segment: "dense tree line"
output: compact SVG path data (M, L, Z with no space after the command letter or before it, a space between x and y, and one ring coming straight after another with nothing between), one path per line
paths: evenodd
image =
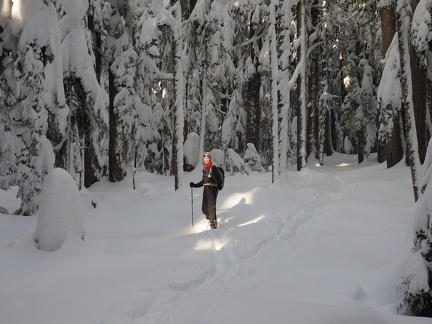
M291 166L301 171L311 159L324 163L325 157L335 152L356 153L360 164L367 154L376 153L377 159L391 167L404 158L411 170L414 198L419 199L422 194L420 178L432 127L431 112L431 55L432 39L431 0L195 0L191 1L131 0L2 0L0 23L0 188L6 190L17 185L21 206L16 214L31 215L37 212L39 195L44 178L53 167L62 167L70 173L78 185L88 187L104 176L113 182L122 180L130 170L143 169L156 173L174 175L176 189L182 185L184 162L183 143L189 134L198 134L200 151L218 148L225 152L227 166L232 165L231 156L253 157L266 170L272 169L272 182L282 181ZM415 314L418 301L406 294L403 309Z
M144 168L152 172L175 175L175 188L182 185L183 163L183 143L190 132L200 134L200 149L232 149L243 157L249 144L253 144L266 168L273 170L273 181L277 181L292 164L300 171L312 157L322 164L326 156L335 152L357 153L359 164L369 153L376 153L380 162L387 161L389 168L404 157L412 170L414 194L418 199L419 167L424 161L431 128L430 107L430 71L431 38L430 0L396 1L243 0L239 1L221 0L173 1L81 0L74 2L59 0L16 1L4 0L0 24L1 76L0 85L1 189L19 186L19 195L22 199L21 215L33 214L37 209L37 198L43 178L54 165L66 168L80 186L89 186L103 176L118 182L133 168Z

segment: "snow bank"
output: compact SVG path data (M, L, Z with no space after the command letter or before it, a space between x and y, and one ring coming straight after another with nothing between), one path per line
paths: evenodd
M61 247L70 233L84 239L83 212L82 204L78 189L72 177L64 169L58 168L54 168L47 176L43 184L40 205L37 222L37 227L34 233L33 238L36 247L44 251L54 251Z

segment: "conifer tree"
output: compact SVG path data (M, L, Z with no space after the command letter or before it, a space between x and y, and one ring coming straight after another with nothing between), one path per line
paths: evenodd
M400 58L400 76L402 95L402 108L405 119L405 127L407 151L406 152L408 161L411 171L413 190L415 200L417 201L420 195L419 184L420 161L417 143L417 138L416 121L414 111L412 96L413 95L410 52L409 49L409 27L412 17L411 7L407 0L399 0L397 8L398 47Z
M106 109L107 99L98 82L97 70L90 32L86 30L84 20L87 9L87 4L81 0L81 4L68 2L64 3L61 8L64 12L59 24L62 31L63 68L64 74L63 79L67 102L69 110L66 138L62 148L57 153L57 159L56 166L66 168L79 186L83 185L87 187L96 182L101 177L104 164L103 155L104 148L102 144L107 135L108 118Z
M18 39L12 35L10 29L12 10L12 1L5 1L0 9L0 136L1 140L0 149L0 189L6 190L15 185L16 181L17 168L18 164L16 151L17 151L18 138L14 126L10 108L17 103L17 83L14 74L14 49L17 45Z
M132 129L133 127L127 127L127 124L133 123L132 117L134 108L130 108L133 101L124 102L124 85L121 79L124 75L125 70L121 70L117 75L117 68L121 62L129 60L127 57L122 60L123 53L131 50L131 30L133 22L133 17L131 8L128 1L124 0L119 1L113 0L109 0L110 6L104 5L104 26L107 32L107 38L105 44L105 59L108 64L109 122L109 161L108 165L109 173L109 181L114 182L122 180L125 176L127 171L126 167L130 159L131 153L122 141L127 134L125 133L127 129ZM128 82L134 82L134 76L129 75L125 78L133 79ZM126 110L126 115L121 114L123 110Z

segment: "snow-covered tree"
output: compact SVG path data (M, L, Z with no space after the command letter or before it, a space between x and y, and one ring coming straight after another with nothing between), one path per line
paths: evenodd
M88 6L88 2L80 0L73 3L62 0L61 8L63 15L59 23L62 34L62 48L64 83L66 98L70 111L68 117L67 134L63 148L57 151L57 166L65 168L73 177L78 184L84 184L87 188L101 177L104 164L104 148L102 144L107 135L108 118L107 113L107 98L98 81L96 73L95 58L90 34L85 27L84 20Z
M259 150L262 137L260 134L261 129L263 96L262 89L262 51L265 40L264 38L267 34L268 24L268 8L266 4L261 1L251 0L233 1L233 14L235 35L233 39L234 52L237 53L236 62L240 92L243 97L244 109L246 113L246 127L245 131L246 139L246 143L253 143Z
M247 165L250 170L259 172L264 170L261 160L261 158L257 151L255 147L252 143L248 143L246 151L243 158L245 165Z
M16 103L19 89L18 89L13 67L14 67L13 61L14 51L17 45L18 39L11 34L11 29L12 1L5 1L0 9L0 101L0 189L6 190L15 185L16 183L17 163L18 165L16 150L17 140L17 135L13 126L13 119L11 114L10 107Z
M366 99L365 95L369 93L368 100L375 96L376 80L376 72L380 70L379 61L381 57L378 18L378 12L375 2L357 1L342 1L328 7L329 16L324 18L326 24L325 31L327 39L325 50L334 53L332 59L334 65L328 71L327 75L332 77L334 84L327 82L329 93L343 99L340 110L336 107L334 118L340 117L343 132L343 136L333 136L338 141L332 144L340 151L342 137L349 136L359 156L359 163L363 160L365 148L370 145L365 143L366 138L375 142L372 136L374 125L368 132L364 125L369 125L368 116L370 110L375 110L374 105L365 107L363 103ZM342 71L340 79L337 75L332 74L336 70ZM371 66L366 70L368 74L365 75L365 66ZM375 150L375 143L373 143L373 150ZM326 45L331 44L331 49ZM367 147L366 153L370 151ZM353 24L357 28L352 28Z
M245 114L242 108L242 99L237 90L235 90L232 95L227 116L222 126L222 147L225 152L229 148L231 148L238 152L241 152L245 150L244 146L245 138L244 140L245 128Z
M57 13L53 4L47 4L43 0L30 2L22 0L14 2L12 9L12 14L17 16L10 28L12 33L19 38L14 65L16 80L18 88L16 103L11 106L11 114L14 120L13 125L18 140L16 146L18 195L21 199L20 215L32 215L38 210L38 200L41 190L43 180L48 172L54 167L54 156L53 147L47 136L56 144L60 142L65 133L67 110L62 83L62 63L60 47L60 32L58 25Z
M226 151L225 164L226 171L230 172L231 174L240 173L245 173L247 174L251 172L251 171L239 154L232 149L230 148Z
M165 49L167 45L165 40L167 31L162 22L166 19L166 9L161 2L153 1L153 5L147 4L146 6L135 8L135 13L137 20L135 35L136 50L138 54L137 82L135 86L141 102L137 106L138 115L136 156L137 166L144 167L149 171L164 174L170 169L170 163L172 147L172 137L171 124L169 120L169 111L170 105L165 98L168 91L165 85L170 85L164 80L172 80L172 74L163 70L162 62ZM166 102L168 107L164 106Z
M373 81L373 72L371 67L366 59L362 59L359 64L359 66L362 72L362 80L360 98L360 105L356 112L355 118L358 124L359 135L358 138L358 154L359 158L358 161L360 164L363 160L363 154L369 155L375 147L376 141L377 126L376 124L377 112L376 93Z
M124 81L128 78L128 84L135 81L135 75L130 75L128 69L122 69L117 75L117 68L123 66L127 66L131 57L135 57L132 49L132 41L131 37L133 21L132 10L127 0L111 0L105 2L102 9L103 21L103 25L107 33L105 42L104 53L105 64L107 64L109 104L109 150L108 154L109 160L108 166L109 174L109 181L114 182L122 180L125 176L127 171L126 167L129 163L131 153L122 141L126 136L127 125L133 124L133 104L135 104L135 99L124 101L125 90ZM127 115L121 114L124 109Z
M136 143L136 137L138 117L137 112L137 104L139 104L135 89L136 79L137 60L138 58L137 54L130 45L130 39L124 41L129 44L129 48L123 51L120 56L115 59L111 67L115 72L115 84L119 91L114 100L114 104L118 118L117 123L118 144L123 148L121 164L123 170L127 170L127 168L133 165L135 155ZM129 34L123 34L123 37L128 38Z
M219 1L214 2L215 13L213 21L210 11L211 1L205 0L201 0L196 3L189 19L185 24L185 44L188 61L188 65L185 73L192 82L188 82L188 105L186 114L191 122L191 125L195 124L195 128L191 127L190 131L199 132L200 138L200 155L206 150L210 150L220 142L220 134L214 134L220 129L220 119L216 111L217 105L213 92L224 95L219 84L224 85L227 81L218 80L222 73L227 71L220 62L225 43L222 37L220 28L225 16L223 7L220 7ZM192 110L200 111L199 115Z
M425 159L423 176L421 180L421 190L423 194L416 203L414 211L413 220L414 224L413 229L412 255L408 261L402 283L399 288L400 296L398 307L398 313L406 315L432 317L432 291L431 287L432 277L432 188L432 141L429 141L428 149Z
M393 133L394 127L394 123L399 118L399 114L401 110L401 85L399 77L399 69L400 65L399 60L399 53L397 45L397 36L395 35L386 55L384 67L377 93L378 104L380 113L379 118L380 123L378 136L380 142L385 144L389 142Z
M208 44L208 70L207 72L208 84L211 91L214 103L214 108L209 116L214 114L218 123L212 132L214 133L220 130L220 126L226 116L232 91L234 86L235 69L233 60L234 56L233 49L233 36L234 38L233 20L229 12L229 8L226 4L226 1L212 1L209 10L211 14L209 18L211 27L206 27L210 37ZM220 141L220 133L218 133L217 141Z

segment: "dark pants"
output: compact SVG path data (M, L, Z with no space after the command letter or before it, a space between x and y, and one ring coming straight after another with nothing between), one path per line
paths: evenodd
M208 186L204 186L203 195L202 207L202 211L208 220L212 221L216 220L216 203L218 192L218 191L216 187Z

